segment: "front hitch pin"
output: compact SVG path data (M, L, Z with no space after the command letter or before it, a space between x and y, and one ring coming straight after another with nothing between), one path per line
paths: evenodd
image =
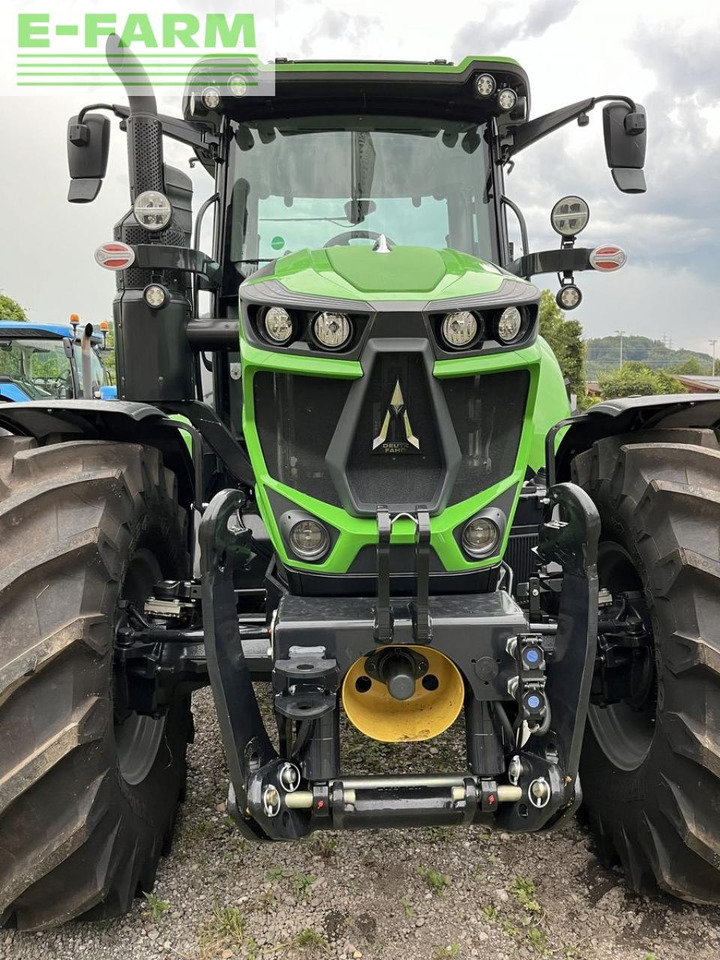
M279 814L281 804L279 792L275 786L270 785L265 788L263 795L263 807L265 815L269 818L273 818Z

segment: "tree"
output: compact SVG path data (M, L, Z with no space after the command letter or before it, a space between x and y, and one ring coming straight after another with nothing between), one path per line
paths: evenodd
M663 371L654 370L642 362L636 361L627 362L618 370L600 377L599 382L599 388L602 395L606 400L621 397L687 393L686 388L674 377Z
M15 300L4 294L0 293L0 321L4 320L25 322L28 319L24 310Z
M689 359L667 367L667 373L674 374L696 375L698 376L711 374L711 364L702 364L697 357L690 357Z
M571 392L581 397L585 394L585 345L582 339L582 324L576 320L567 320L564 313L558 306L553 295L547 290L543 290L541 296L539 317L540 325L540 333L553 350L564 376L567 380Z
M105 344L106 348L103 352L102 356L103 360L103 364L108 372L111 385L116 383L116 369L115 344L115 335L114 324L110 322Z

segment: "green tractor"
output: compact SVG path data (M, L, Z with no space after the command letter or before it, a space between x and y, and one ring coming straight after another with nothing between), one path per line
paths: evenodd
M188 78L182 119L158 114L153 95L128 89L129 105L92 105L69 123L70 201L94 200L106 171L111 111L128 135L131 206L95 258L116 273L117 400L48 399L0 406L0 852L0 916L5 924L36 930L74 917L105 918L127 911L138 890L150 890L184 791L192 690L211 685L229 769L228 809L244 836L258 842L300 839L317 830L484 824L512 833L560 828L582 805L604 861L621 860L632 887L705 903L720 903L720 449L720 401L710 396L634 398L603 403L572 418L559 365L538 333L539 274L559 274L561 306L578 305L577 272L623 265L621 248L575 246L589 213L580 197L563 198L552 210L559 248L532 253L521 212L505 192L504 174L518 152L569 121L583 125L601 100L607 161L622 192L644 191L645 113L629 96L593 97L531 120L528 79L518 64L506 58L467 58L461 63L275 62L275 89L248 89L240 66L231 59L200 62ZM414 773L355 775L343 759L340 718L374 741L428 743L427 763ZM191 145L216 186L193 223L191 180L163 162L163 136ZM464 727L466 759L459 769L441 769L430 742L454 724ZM277 730L268 733L254 691L269 682ZM213 255L197 249L203 217L214 206ZM520 220L522 251L508 240L508 217ZM199 319L200 292L212 295L212 318Z

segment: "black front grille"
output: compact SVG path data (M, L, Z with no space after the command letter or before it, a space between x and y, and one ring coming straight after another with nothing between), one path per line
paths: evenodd
M255 420L267 469L272 477L290 487L333 505L340 505L338 494L329 476L325 460L325 456L353 381L328 379L270 372L258 372L254 378Z
M441 383L462 456L461 465L449 500L450 505L463 501L509 476L514 470L522 429L529 386L529 373L525 370L443 379Z
M430 504L435 498L443 481L445 465L440 445L426 369L422 354L381 353L376 358L362 405L347 466L347 479L357 502L368 505L406 504L411 510L415 505Z
M444 421L454 430L461 456L458 473L447 502L451 505L467 499L513 474L528 396L529 374L525 370L433 381L422 352L378 352L365 381L326 378L262 371L254 375L255 420L268 474L290 487L334 506L353 501L360 515L373 515L380 504L398 512L426 505L434 510L445 483L449 458L457 456L455 444L448 444L438 425ZM326 457L333 441L333 461L340 473L332 480ZM441 409L444 399L450 419ZM337 454L339 447L347 448L344 455Z

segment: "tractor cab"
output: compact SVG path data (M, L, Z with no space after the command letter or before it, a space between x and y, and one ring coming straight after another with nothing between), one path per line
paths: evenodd
M103 334L77 332L77 325L67 327L63 325L7 321L0 321L0 402L19 402L31 400L80 398L84 396L99 397L102 390L111 384L102 356L105 340ZM86 392L85 381L87 373L89 377Z

